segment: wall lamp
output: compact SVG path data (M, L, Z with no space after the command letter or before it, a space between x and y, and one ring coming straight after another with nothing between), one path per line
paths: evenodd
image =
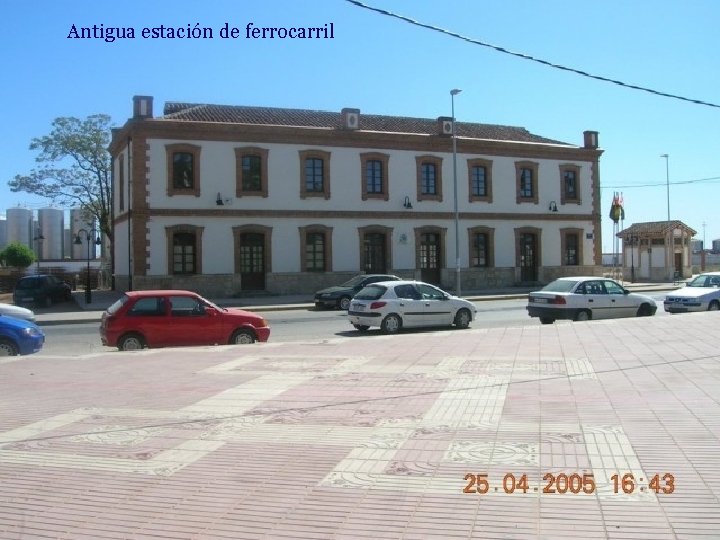
M404 202L403 204L404 208L408 209L412 209L413 207L410 201L410 200L409 196L405 196Z
M548 210L551 212L558 212L558 208L557 205L555 201L551 201L549 204Z

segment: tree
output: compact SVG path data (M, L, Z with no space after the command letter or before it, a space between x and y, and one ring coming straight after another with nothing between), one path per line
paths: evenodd
M19 242L10 242L0 253L0 260L4 266L21 268L23 269L29 267L36 260L35 253L27 246Z
M35 161L41 165L26 175L18 175L7 183L12 192L22 191L44 197L61 206L72 207L80 207L88 215L92 216L97 222L101 231L112 241L111 204L111 159L108 149L111 134L110 129L111 118L107 115L99 114L89 116L83 120L73 117L60 117L53 120L51 134L32 139L29 149L39 152Z

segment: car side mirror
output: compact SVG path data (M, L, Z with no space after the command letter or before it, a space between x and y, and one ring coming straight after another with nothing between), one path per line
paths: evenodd
M211 307L206 307L204 310L205 313L210 316L214 316L213 317L218 315L218 313L216 309Z

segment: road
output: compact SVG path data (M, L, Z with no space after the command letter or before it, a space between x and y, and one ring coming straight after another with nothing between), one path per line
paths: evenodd
M326 339L336 337L358 335L348 322L346 312L336 311L317 311L311 309L264 312L263 316L268 320L272 329L270 342L285 342ZM98 331L98 323L45 326L46 343L42 351L34 356L81 355L112 351L117 349L101 346ZM540 325L538 319L530 319L525 309L527 302L523 300L498 300L477 302L478 311L477 318L472 324L472 328L483 328ZM656 316L669 316L662 309L661 300L665 297L663 293L648 295L660 302ZM371 336L380 330L372 330L366 335ZM414 330L412 331L431 332L435 330Z

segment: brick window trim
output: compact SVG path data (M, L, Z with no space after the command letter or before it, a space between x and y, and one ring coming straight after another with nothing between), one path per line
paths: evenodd
M199 197L200 195L200 160L201 146L184 143L165 144L167 164L167 196L189 195ZM193 157L193 188L178 188L173 185L173 155L179 152L190 153Z
M469 202L486 202L491 203L493 202L492 189L492 160L475 158L477 159L467 159L468 177L468 188ZM473 187L472 171L474 167L485 167L486 173L486 196L481 196L473 195L472 185Z
M268 198L268 160L269 150L257 147L238 147L234 149L236 160L236 184L235 189L236 193L236 197L251 196L259 196L264 198ZM247 191L243 190L243 170L242 165L243 157L255 156L260 158L261 162L261 189L258 191Z
M479 227L468 228L468 266L472 268L491 268L495 266L494 257L494 238L495 228L481 226ZM478 266L476 267L472 266L472 262L474 250L474 237L478 234L487 234L487 264L484 266Z
M360 153L361 167L361 199L364 200L372 199L389 201L389 163L390 155L377 152ZM367 162L372 160L380 161L383 181L383 189L381 193L368 193L367 189L366 166Z
M435 201L442 202L443 198L442 165L442 157L427 155L416 156L416 177L417 181L416 185L417 191L417 201ZM422 194L422 164L430 163L435 165L436 177L435 179L437 194Z
M583 246L584 230L576 228L564 228L560 229L561 243L561 257L560 266L567 266L566 261L567 237L573 234L577 236L578 242L577 256L578 264L573 266L583 266Z
M332 236L333 228L317 224L316 224L299 227L300 241L300 261L301 263L300 272L309 272L307 269L306 250L307 244L306 240L308 234L315 233L320 233L324 234L325 240L325 265L324 272L332 272Z
M202 275L202 238L204 227L191 225L177 225L165 227L167 250L167 275L174 275L173 264L174 257L173 248L173 239L175 234L182 233L189 233L195 235L195 271L194 275Z
M326 151L316 150L305 150L299 151L300 171L300 199L316 197L321 197L325 199L330 199L330 163L331 153ZM315 192L308 192L306 189L306 172L305 161L308 159L321 159L323 162L323 191Z
M538 191L539 180L538 177L539 164L537 162L527 161L515 162L516 174L516 204L525 203L539 204ZM532 183L533 197L525 197L521 196L521 171L524 169L528 169L532 171Z
M580 189L580 166L573 164L562 164L559 166L560 176L560 205L571 204L582 204L582 195ZM576 186L576 198L566 198L564 174L567 171L575 172Z

